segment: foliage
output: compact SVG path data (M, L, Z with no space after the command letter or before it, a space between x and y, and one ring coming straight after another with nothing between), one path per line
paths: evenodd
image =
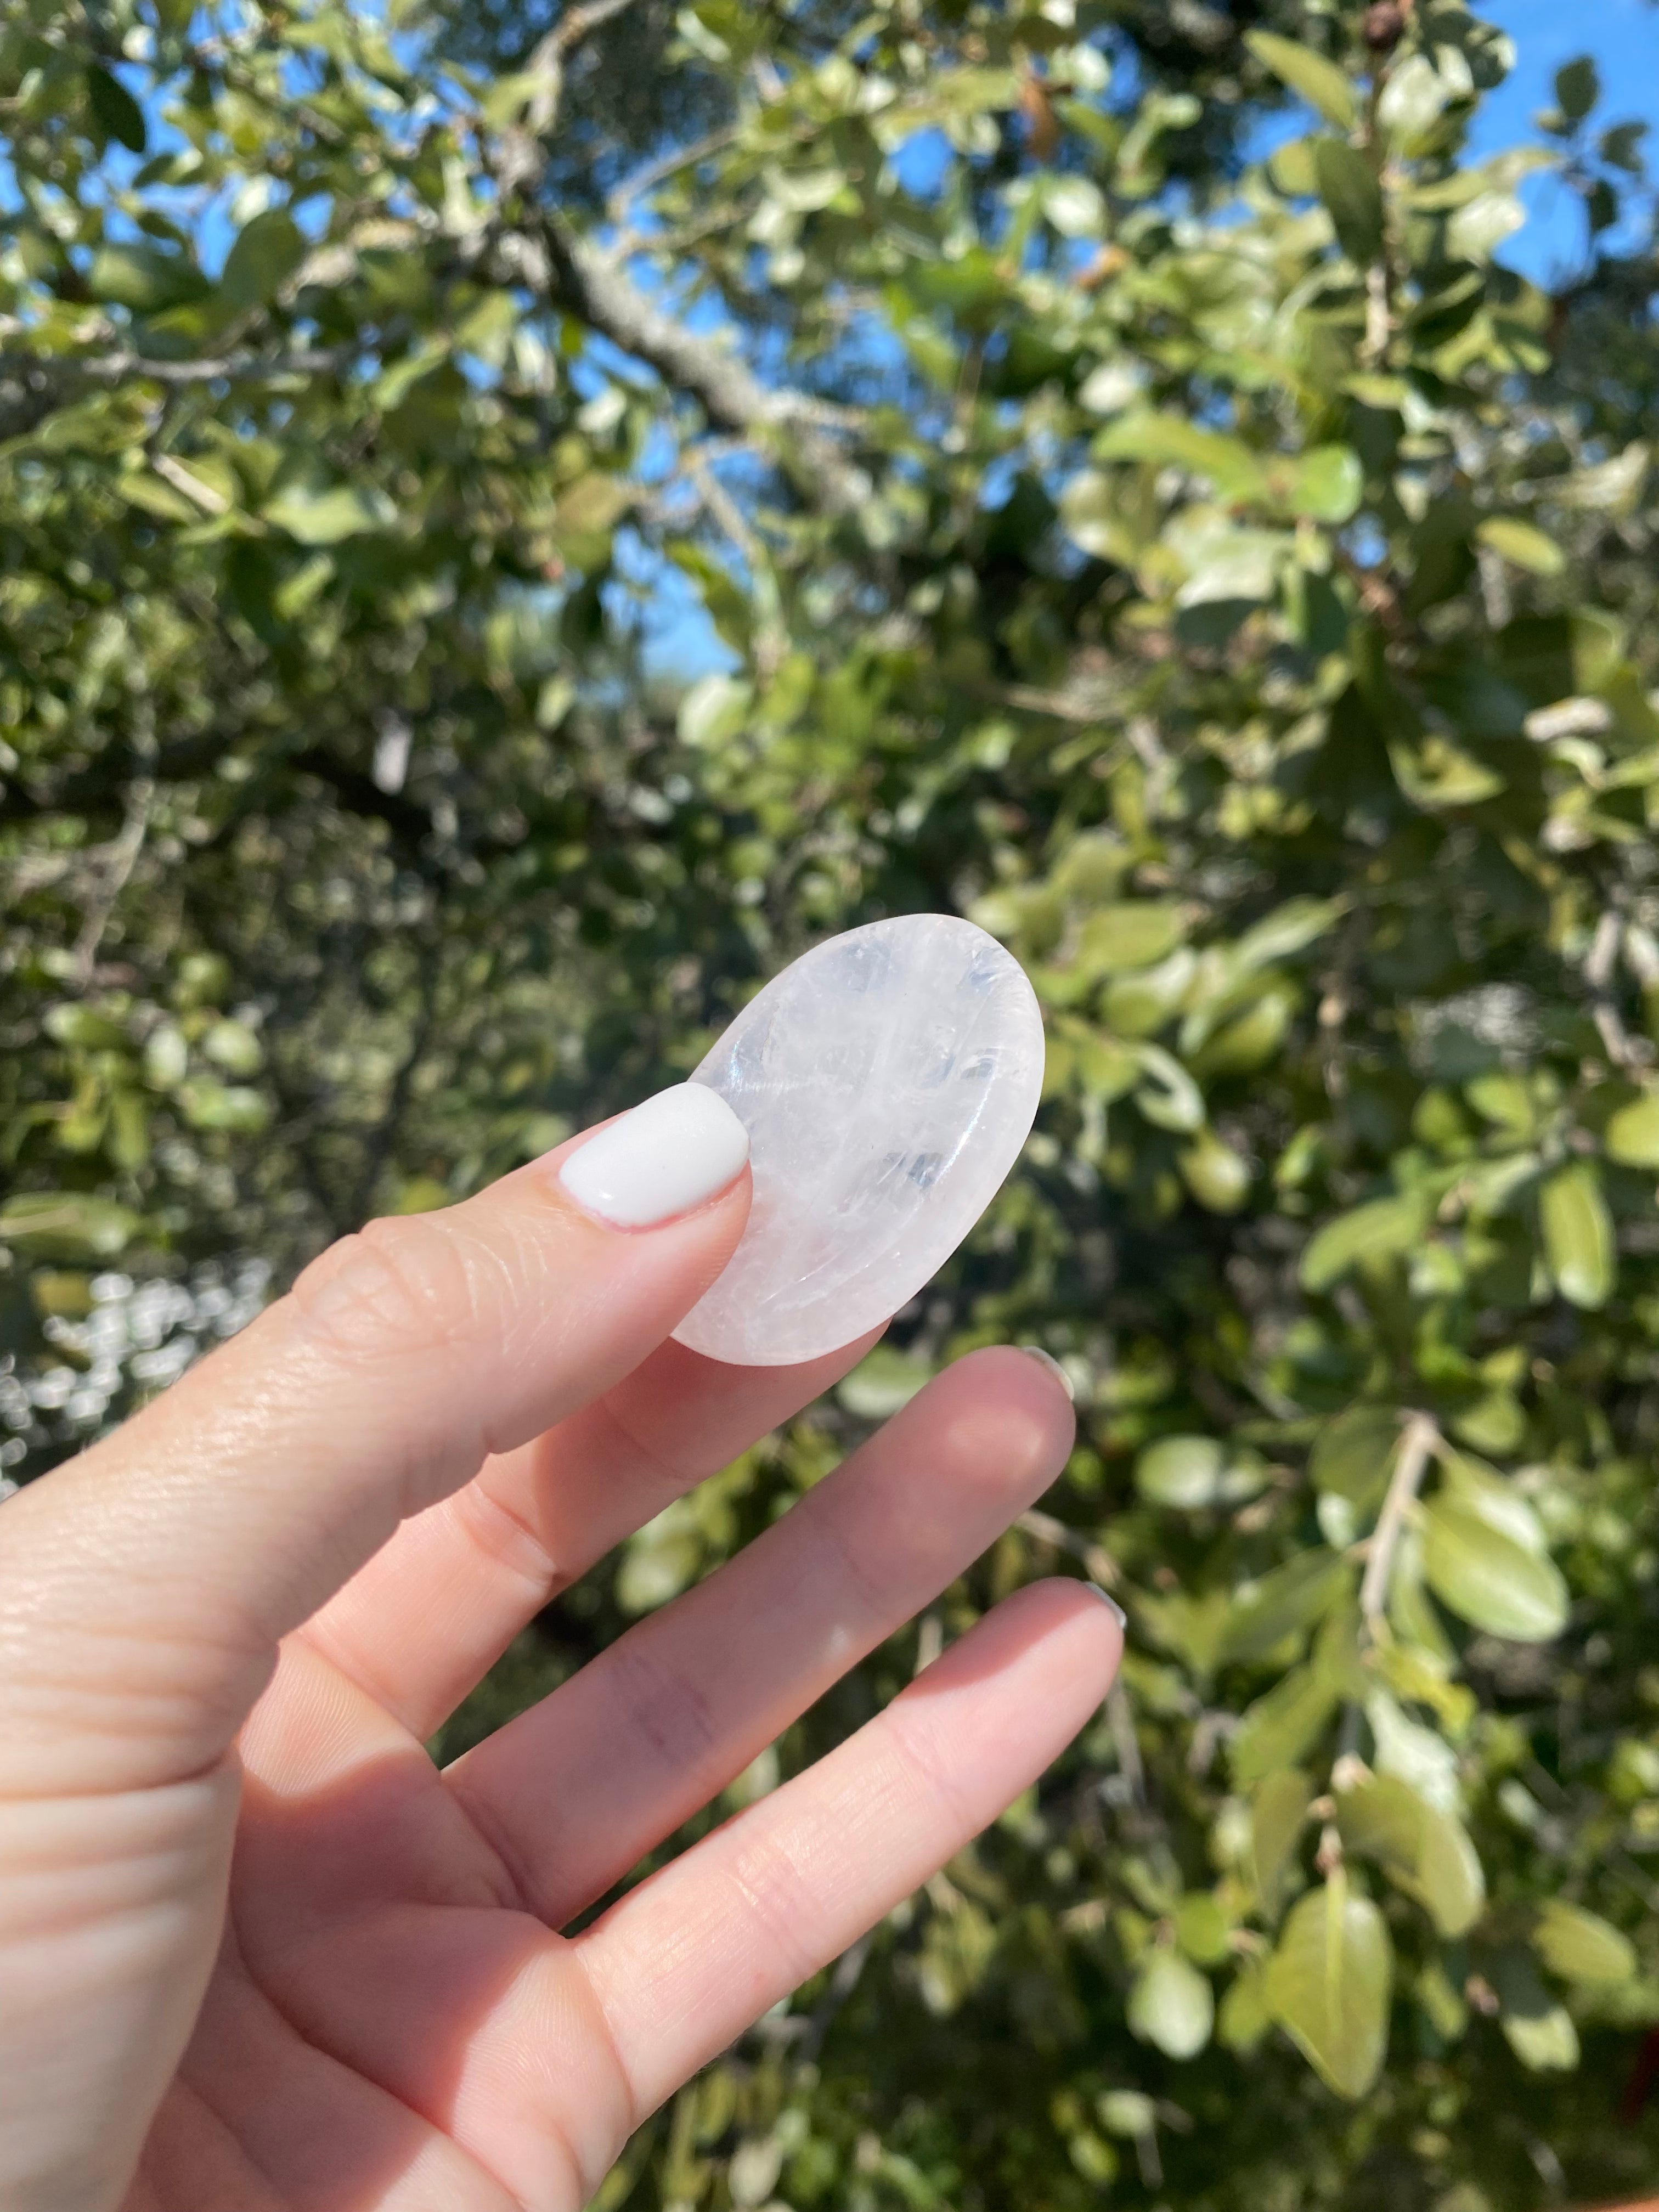
M503 76L396 8L27 4L0 30L0 90L18 199L0 270L0 865L7 886L1 1237L11 1462L43 1467L246 1310L251 1254L281 1274L368 1210L439 1205L693 1063L733 1005L811 937L884 911L969 911L1026 962L1050 1026L1046 1105L1019 1170L974 1240L841 1393L660 1517L535 1628L447 1733L452 1750L727 1555L944 1359L990 1338L1045 1342L1078 1385L1080 1445L1052 1498L727 1792L729 1805L810 1759L1002 1592L1071 1560L1118 1587L1133 1621L1122 1689L1043 1790L641 2133L599 2201L624 2204L1522 2208L1650 2179L1655 2125L1613 2124L1640 2031L1659 2019L1659 1685L1650 1453L1659 1426L1659 710L1654 703L1654 212L1637 131L1602 118L1589 65L1563 70L1540 143L1475 161L1469 126L1510 56L1458 3L1280 9L1151 68L1151 13L1060 1L778 12L698 0L675 33L724 123L603 207L558 186L560 81L608 7L568 12ZM1504 263L1527 172L1547 163L1583 205L1583 263L1547 293ZM650 614L675 590L707 608L726 661L674 686Z

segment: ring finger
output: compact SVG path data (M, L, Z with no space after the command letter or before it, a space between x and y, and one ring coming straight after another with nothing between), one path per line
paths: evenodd
M960 1574L1060 1473L1075 1428L1068 1400L1045 1364L1007 1347L970 1354L935 1380L842 1467L715 1575L635 1627L560 1689L455 1764L446 1777L470 1816L507 1861L527 1901L550 1927L562 1926L725 1784L859 1659Z

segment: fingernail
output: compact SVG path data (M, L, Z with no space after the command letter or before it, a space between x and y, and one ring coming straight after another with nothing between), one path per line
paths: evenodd
M1055 1376L1066 1391L1067 1397L1075 1402L1075 1392L1070 1377L1061 1363L1042 1347L1033 1344L1024 1344L1017 1347L1024 1352L1041 1362Z
M726 1188L741 1170L748 1157L748 1134L744 1124L726 1100L704 1084L685 1083L665 1090L641 1103L567 1157L559 1171L559 1183L578 1205L615 1227L649 1227L690 1211Z
M1127 1633L1127 1620L1124 1609L1110 1594L1097 1583L1090 1579L1083 1585L1106 1606L1116 1618L1121 1629Z

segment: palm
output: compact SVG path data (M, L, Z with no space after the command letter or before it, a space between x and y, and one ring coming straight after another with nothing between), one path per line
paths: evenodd
M1071 1586L1039 1585L1007 1603L858 1736L663 1870L574 1939L558 1932L741 1768L851 1662L959 1572L1056 1472L1071 1433L1056 1389L1031 1362L1003 1352L964 1360L718 1576L642 1624L558 1692L441 1774L422 1741L537 1602L780 1414L765 1393L810 1396L825 1377L802 1370L742 1383L668 1345L626 1387L413 1521L308 1627L293 1636L240 1741L246 1776L224 1936L196 2032L152 2130L128 2212L494 2210L580 2212L636 2123L750 2021L860 1934L996 1811L1063 1743L1089 1711L1115 1634ZM218 1909L210 1880L198 1910Z
M181 2212L336 2201L362 2209L438 2203L465 2212L520 2203L490 2164L503 2143L533 2144L547 2182L538 2203L574 2208L585 2203L635 2120L632 2094L596 2014L577 1949L523 1905L511 1871L411 1735L325 1660L292 1650L252 1726L226 1936L196 2035L156 2123L131 2204ZM526 2001L566 2027L537 2075L514 2062L515 2027Z

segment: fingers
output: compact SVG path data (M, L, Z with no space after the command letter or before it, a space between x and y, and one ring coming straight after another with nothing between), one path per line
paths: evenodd
M1114 1612L1085 1585L1050 1581L1018 1591L930 1668L880 1716L811 1769L738 1816L627 1896L575 1942L631 2088L635 2116L643 2117L762 2013L834 1958L970 1839L1041 1773L1087 1719L1109 1688L1121 1656L1121 1632Z
M543 1605L625 1536L828 1389L864 1355L877 1331L833 1353L793 1367L738 1368L710 1360L669 1339L608 1392L520 1449L488 1460L476 1480L408 1522L301 1633L418 1738L431 1735Z
M721 1269L742 1232L750 1198L741 1126L714 1096L690 1085L665 1093L585 1141L606 1148L586 1194L623 1218L642 1190L649 1203L684 1202L658 1226L618 1228L575 1201L558 1173L582 1138L444 1213L374 1224L324 1255L284 1299L106 1443L12 1500L0 1524L0 1574L12 1599L0 1645L8 1685L8 1729L0 1753L0 1792L130 1788L201 1771L222 1755L270 1673L276 1639L306 1618L386 1539L398 1522L471 1478L487 1453L512 1450L611 1387L659 1343ZM737 1146L710 1140L708 1103L730 1119ZM706 1103L686 1115L664 1104L695 1090ZM631 1183L627 1131L642 1121Z
M971 1354L934 1380L848 1461L715 1575L632 1630L562 1688L455 1764L446 1777L469 1815L514 1869L520 1889L550 1927L562 1926L735 1775L853 1664L963 1571L1061 1471L1075 1432L1071 1404L1047 1364L1010 1348Z

